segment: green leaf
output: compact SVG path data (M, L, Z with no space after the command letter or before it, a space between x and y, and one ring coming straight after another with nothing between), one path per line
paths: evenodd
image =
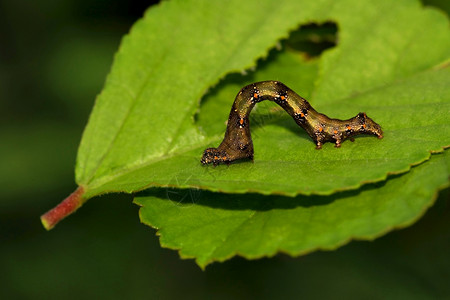
M168 190L156 189L147 191L135 199L135 203L142 206L140 210L141 221L157 229L162 247L179 250L182 258L195 258L201 268L214 261L223 261L235 255L240 255L249 258L258 258L264 256L272 256L280 251L293 255L301 255L318 249L333 250L353 239L371 240L394 229L405 227L416 221L433 203L437 195L437 190L449 186L450 162L450 150L440 154L432 155L430 160L412 169L407 174L392 176L386 182L366 185L357 191L340 192L330 196L300 196L293 198L278 196L263 196L255 194L239 195L231 195L195 190Z
M450 145L449 125L450 73L448 67L450 48L450 34L447 17L436 10L422 8L415 0L389 1L298 1L294 0L228 1L172 0L153 7L133 27L129 35L124 38L102 92L97 99L79 148L75 173L79 190L64 205L51 213L51 223L45 215L42 220L49 228L68 213L72 212L93 196L109 192L135 192L153 186L192 187L236 193L251 191L264 194L296 195L301 194L330 194L340 190L355 189L364 183L383 180L389 174L409 171L411 165L418 164L429 158L431 150L437 152ZM252 78L281 79L307 98L315 108L335 118L348 118L363 110L385 128L385 138L380 141L373 138L358 139L355 143L346 142L340 150L328 144L320 151L316 151L310 139L286 117L271 116L269 105L259 109L263 118L255 132L255 164L247 162L214 168L201 166L199 160L204 149L218 144L223 136L217 124L225 121L209 123L207 115L226 116L233 100L231 96L220 100L220 107L208 103L227 89L229 80L223 81L200 107L201 98L227 74L241 72L255 66L257 60L267 56L269 50L301 24L331 21L338 25L338 45L322 55L319 62L308 63L286 50L277 57L270 57L265 68L237 82ZM237 89L226 94L237 94Z
M244 70L254 65L257 58L266 57L268 49L272 47L302 20L307 18L322 19L327 7L314 4L304 4L301 11L293 12L289 6L266 0L257 3L237 1L222 2L210 1L176 1L164 2L148 11L143 19L136 23L128 36L124 38L102 93L98 97L80 145L76 169L76 180L79 185L86 187L86 197L110 191L134 191L153 184L167 184L163 179L155 183L145 179L159 167L154 164L174 158L182 158L188 150L202 148L208 141L193 123L193 116L203 95L227 73ZM168 172L179 164L175 161ZM280 18L268 17L278 13ZM191 158L199 159L197 154ZM197 170L202 170L197 163ZM146 167L146 172L140 172Z
M320 2L286 1L282 3L270 1L247 2L171 1L152 8L123 41L104 89L98 98L80 146L76 169L77 183L85 188L85 198L106 192L117 191L133 192L151 186L199 187L216 191L238 192L253 191L265 194L278 193L289 195L317 193L329 194L337 190L355 188L364 182L382 180L387 174L407 171L412 164L420 163L429 157L429 151L441 151L442 147L450 145L450 136L441 133L449 130L448 117L450 93L448 68L435 67L447 60L450 49L448 23L444 16L433 10L421 8L415 1L363 1L356 4L352 1L324 1ZM346 142L340 150L328 145L321 151L316 151L310 139L290 121L270 124L255 133L255 164L244 163L210 169L201 166L199 160L203 150L220 142L224 132L202 133L193 119L199 100L206 91L227 73L244 70L249 67L292 28L311 20L320 21L335 19L339 27L339 45L324 55L320 63L320 74L310 93L311 104L332 117L348 118L364 110L385 128L385 139L381 141L371 138L359 139L353 144ZM304 75L303 63L297 58L296 70L292 67L277 78L269 72L254 77L270 79L291 78L292 88L299 91L311 89L309 83L296 82L292 78L313 77L318 73L314 67ZM206 114L224 115L229 111L233 98L227 96L226 104L214 111L201 108L199 120Z

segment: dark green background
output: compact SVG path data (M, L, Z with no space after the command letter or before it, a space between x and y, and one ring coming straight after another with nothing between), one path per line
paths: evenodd
M236 258L221 264L213 264L203 271L191 260L180 260L176 251L161 249L154 230L139 223L137 206L131 203L132 197L128 195L109 195L90 200L81 210L61 223L52 231L46 232L40 224L39 216L64 198L75 188L73 170L78 144L96 95L101 89L121 37L142 14L147 6L134 1L18 0L20 1L0 1L0 298L7 299L98 298L166 299L183 298L292 298L315 297L400 299L409 298L450 298L450 219L449 190L442 192L436 205L417 223L409 228L391 233L373 242L353 242L333 252L318 252L298 258L279 255L274 258L252 261ZM450 12L450 1L426 1Z

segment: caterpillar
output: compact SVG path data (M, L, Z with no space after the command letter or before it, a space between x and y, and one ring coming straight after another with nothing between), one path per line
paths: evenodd
M236 97L230 112L224 138L220 145L216 148L209 148L204 151L201 161L204 165L209 164L218 165L222 163L230 164L233 161L246 158L252 160L254 155L254 150L250 132L250 128L249 115L255 104L264 100L268 100L273 101L283 108L295 121L298 125L304 129L316 144L316 149L321 149L324 142L335 142L335 147L340 147L342 142L347 139L353 140L354 135L364 134L373 135L381 139L384 136L380 125L375 122L363 112L350 119L344 120L334 119L330 118L323 114L316 111L307 101L285 85L278 81L263 81L251 84L244 87L240 90Z

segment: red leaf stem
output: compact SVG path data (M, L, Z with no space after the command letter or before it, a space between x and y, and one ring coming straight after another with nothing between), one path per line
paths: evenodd
M84 192L84 188L80 186L71 194L55 207L47 212L41 216L41 221L44 227L48 230L52 229L56 224L64 218L76 211L84 202L83 198Z

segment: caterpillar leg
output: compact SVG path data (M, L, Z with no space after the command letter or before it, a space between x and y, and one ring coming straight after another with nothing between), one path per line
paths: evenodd
M226 150L222 150L222 151L217 148L209 148L205 150L202 157L201 162L203 165L212 164L216 166L222 163L229 165L231 162L240 159L244 159L249 158L252 162L254 157L253 154L253 149L251 146L251 149L247 149L245 153L240 151L239 156L233 157L234 156L227 154Z
M325 141L326 143L325 135L324 137L323 130L317 130L315 133L314 139L316 144L316 149L322 149L322 146Z
M218 149L214 148L209 148L204 151L201 161L201 163L204 165L212 163L215 167L221 163L225 163L229 165L230 161L224 151L219 151Z

